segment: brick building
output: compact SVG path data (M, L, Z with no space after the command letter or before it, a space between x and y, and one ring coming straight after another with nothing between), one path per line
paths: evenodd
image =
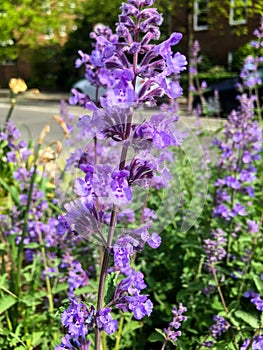
M170 32L176 31L184 34L183 38L177 49L187 56L193 40L198 40L200 44L202 53L209 57L213 65L219 65L231 69L231 64L234 52L253 38L253 32L260 24L260 14L253 14L253 7L255 2L262 2L262 0L224 0L225 7L223 8L222 1L218 0L188 0L182 1L170 0L174 9L168 20ZM0 64L0 86L5 87L11 77L18 76L27 79L32 75L32 70L28 58L28 52L19 56L15 64L8 63ZM68 32L64 25L59 34L60 45L63 45L67 39ZM48 43L53 34L52 28L47 28L47 32L40 37L39 40ZM72 6L77 2L81 2L84 0L67 0ZM248 2L252 2L253 6L247 6ZM220 6L221 12L217 11ZM219 7L214 7L217 3Z
M253 33L255 29L259 27L260 23L260 15L253 12L253 6L248 7L248 0L228 0L223 8L222 2L219 0L218 5L222 6L220 13L217 6L212 7L210 0L197 0L193 1L185 1L185 5L176 8L171 19L171 31L181 31L184 35L179 49L187 55L189 48L189 44L194 40L198 40L203 53L209 57L214 65L219 65L231 69L231 65L233 57L233 53L238 49L250 41L254 37ZM212 1L215 4L218 1Z

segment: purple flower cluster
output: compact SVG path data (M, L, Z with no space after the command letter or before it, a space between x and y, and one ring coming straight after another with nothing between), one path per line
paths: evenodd
M64 327L68 329L68 334L62 338L60 346L57 345L55 349L57 350L68 349L76 349L76 347L83 349L89 349L90 341L86 340L86 336L90 329L94 328L95 316L95 311L93 307L88 308L86 304L82 303L79 303L74 300L70 300L70 305L68 309L63 312L61 317L61 321Z
M77 67L85 65L88 79L96 85L107 86L107 93L100 101L103 108L99 108L93 103L89 101L87 106L82 97L75 92L73 104L79 103L92 111L92 116L85 115L80 118L78 125L83 138L96 139L96 147L94 142L85 145L84 152L80 150L70 157L68 165L78 166L85 174L84 178L78 178L75 182L74 191L79 198L65 205L66 215L60 219L66 220L72 229L88 238L95 237L105 245L105 239L102 233L102 226L109 223L110 212L112 203L125 210L134 197L132 187L137 186L145 187L166 185L171 176L163 161L173 160L166 148L170 146L177 146L182 143L174 124L178 117L165 111L154 115L148 120L141 120L132 124L133 111L131 107L144 102L155 103L157 97L165 93L172 97L177 97L182 93L178 81L168 81L167 77L174 75L178 76L181 71L185 69L186 63L185 57L179 53L173 53L171 47L177 44L183 36L179 33L172 34L169 39L157 45L150 42L159 38L159 26L162 21L162 17L155 8L148 8L153 2L137 2L123 3L115 34L108 28L101 25L97 26L91 36L96 40L93 52L89 55L80 51L80 57L76 62ZM117 156L118 142L123 147L133 149L136 155L129 161L120 162ZM137 79L143 79L138 92L136 88ZM153 149L158 150L158 155L150 154Z
M259 28L254 31L254 34L256 38L250 43L251 47L254 48L256 54L255 55L249 55L245 60L240 75L243 81L243 86L251 91L253 89L257 89L258 86L262 84L262 80L259 73L258 68L260 64L262 64L263 60L263 56L260 56L260 50L263 46L263 17L262 15ZM241 90L242 90L242 86L239 86Z
M200 54L199 56L200 50L200 45L198 40L195 40L193 43L191 50L191 54L190 67L191 73L194 75L196 75L198 72L197 68L199 64L200 64L202 60L202 56Z
M134 197L134 186L147 190L151 186L160 187L167 184L171 176L165 164L166 161L173 161L172 153L165 148L180 145L181 141L175 126L178 117L174 113L164 110L151 116L149 120L136 114L138 106L146 102L150 105L155 105L157 98L165 94L172 99L182 95L182 89L179 83L179 73L186 69L186 58L178 52L173 52L172 47L178 44L182 37L181 33L174 33L165 41L157 45L151 42L160 38L159 26L162 22L162 15L154 8L149 8L155 0L129 0L122 4L115 35L109 28L98 24L91 35L95 42L91 55L79 51L80 58L76 61L76 68L84 65L87 79L98 88L106 88L104 96L100 98L100 108L88 97L74 90L69 103L77 104L91 111L92 115L83 115L78 121L79 134L78 139L88 140L84 146L71 156L67 164L67 170L71 166L78 167L83 174L74 181L74 192L77 198L65 204L65 214L59 218L58 232L64 236L69 229L90 240L95 240L104 246L104 257L110 252L114 259L114 267L104 266L105 274L118 273L118 281L112 299L102 306L99 289L97 310L92 313L92 323L99 331L103 330L109 334L117 331L118 323L112 317L113 308L132 313L135 319L140 320L145 316L150 316L153 306L147 295L141 293L146 287L143 274L135 269L132 260L137 252L141 251L146 244L155 249L159 247L162 238L155 232L150 232L151 220L155 218L155 213L142 205L143 211L139 219L139 227L130 229L123 222L123 218L128 216L128 221L135 221L136 216L130 205ZM79 323L77 338L87 334L86 321L90 316L88 309L78 303L67 309L61 323L68 328L70 338L74 335L71 330L69 314L73 312ZM74 290L85 280L82 268L77 261L71 260L72 270L69 277L70 297L74 298ZM179 316L185 310L181 308L177 316L183 320L185 316ZM178 327L175 320L168 330ZM85 316L79 317L79 307ZM100 286L104 274L101 272ZM77 303L75 297L72 302Z
M29 157L34 157L33 153L26 141L20 139L21 134L12 121L9 121L6 125L5 131L0 132L0 142L6 143L8 148L6 155L1 161L12 167L12 173L14 185L18 194L18 198L13 204L8 213L0 215L1 229L4 235L14 235L16 238L16 244L20 243L22 238L22 234L24 227L24 215L29 199L30 201L26 233L22 240L25 247L25 254L27 261L32 261L33 257L38 251L35 249L27 248L27 244L38 243L43 239L48 247L53 243L53 238L56 234L56 228L57 220L52 218L46 219L49 215L49 205L45 194L39 188L38 181L40 177L45 178L46 173L37 170L37 181L33 184L31 197L29 198L29 190L33 173L33 164L29 162Z
M94 312L92 308L88 309L86 305L79 302L74 294L75 289L87 285L89 281L87 273L83 269L80 263L72 257L72 248L79 241L79 237L73 234L67 221L62 218L59 220L50 217L51 212L46 194L39 189L40 179L44 180L46 175L40 166L37 168L35 181L32 186L32 177L34 173L34 162L29 159L38 156L30 150L28 144L24 141L20 139L20 133L10 120L6 125L5 131L1 132L0 141L8 147L5 159L1 160L12 168L14 186L18 194L18 199L10 209L7 214L2 214L0 218L1 222L1 230L4 235L11 235L15 236L16 245L23 244L25 260L24 264L29 264L35 259L43 265L42 277L46 280L49 279L49 283L52 287L52 279L56 277L56 281L64 282L65 270L67 270L68 294L70 298L70 306L62 315L62 324L68 329L68 333L62 340L61 345L56 347L57 350L62 349L75 349L81 345L81 349L89 349L90 343L86 338L88 329L93 327L94 322L93 317ZM25 228L25 217L27 214L26 229ZM48 300L51 306L52 301ZM42 158L38 158L39 163ZM63 271L63 277L60 276Z
M259 74L258 69L259 58L257 56L256 58L251 55L250 55L245 59L243 67L241 71L240 76L243 80L243 85L246 87L251 89L254 88L262 83L262 81Z
M191 54L190 61L189 66L190 64L189 70L190 68L190 72L196 79L196 86L190 86L191 91L192 91L196 92L196 89L198 93L202 93L202 92L207 86L206 82L204 81L199 84L199 82L197 79L198 71L198 67L199 65L202 61L202 57L200 54L200 45L198 40L194 40L191 50Z
M119 271L126 277L119 282L116 287L113 301L116 307L124 312L131 311L135 318L139 320L145 316L150 316L153 308L153 303L149 300L147 295L142 295L141 291L146 288L143 275L141 272L137 272L131 265L131 260L135 252L142 250L146 242L154 249L158 248L161 242L161 238L157 233L149 234L148 230L150 222L142 227L125 233L116 241L113 247L114 263L115 271Z
M213 265L224 258L226 256L226 252L224 248L225 247L227 243L227 239L224 237L226 236L225 232L221 229L217 229L211 233L211 235L213 239L208 239L204 240L204 243L203 248L206 254L208 262L209 265Z
M236 198L236 194L246 194L252 197L254 196L254 190L252 185L256 178L256 169L253 163L260 159L260 154L262 147L262 132L258 123L253 120L253 99L249 98L245 95L240 96L241 107L239 111L232 111L225 126L225 141L221 141L217 140L214 142L218 147L221 153L220 159L217 165L220 169L221 175L215 183L217 189L216 194L216 206L214 209L214 215L228 221L232 220L235 216L247 216L245 207Z
M73 299L75 298L75 297L74 293L76 289L88 285L89 281L88 275L86 271L84 270L83 269L81 263L73 258L69 251L65 251L63 254L62 261L60 267L61 271L62 269L68 271L67 284L68 282L68 296Z
M224 317L217 315L216 314L213 318L213 319L215 322L215 324L210 327L210 332L214 339L216 339L222 335L222 333L226 332L228 329L230 325L229 324L224 318Z
M173 33L169 39L158 45L151 44L151 40L159 40L160 34L159 27L162 22L162 15L158 13L157 8L149 8L153 2L131 1L127 3L123 3L121 8L122 12L119 16L119 21L116 27L116 34L113 34L109 28L102 26L97 26L96 31L91 34L92 38L96 40L95 48L90 55L85 54L80 50L80 57L76 62L76 66L79 67L84 64L86 68L86 76L93 84L98 85L106 86L108 89L106 96L106 100L112 104L116 104L124 102L136 103L142 103L147 102L153 105L156 103L155 98L161 96L165 93L172 98L177 98L182 94L182 90L177 80L168 81L167 78L173 74L177 74L186 69L186 58L178 52L173 53L171 47L177 44L182 38L182 34L178 33ZM74 91L74 104L79 103L85 107L85 99ZM135 91L137 77L142 80L138 91ZM128 61L131 56L133 57L133 62Z
M224 317L217 315L216 314L213 318L213 320L216 322L210 328L210 332L212 337L216 340L225 332L229 329L230 325L224 318ZM202 344L203 346L207 348L211 348L215 343L215 341L214 340L210 340L208 341L204 341Z
M186 306L185 308L180 302L178 310L176 306L173 307L172 312L173 316L173 320L169 323L168 329L164 329L166 336L166 340L171 340L175 342L176 342L178 337L181 336L181 332L179 329L181 326L182 322L187 320L187 316L183 315L187 310Z
M243 297L250 298L250 301L255 305L257 310L262 311L263 311L263 299L261 299L260 295L256 293L252 290L248 291L250 292L245 292Z

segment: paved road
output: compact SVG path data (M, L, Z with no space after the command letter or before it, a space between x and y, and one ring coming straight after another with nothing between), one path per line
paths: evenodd
M11 118L16 124L22 134L26 139L31 138L36 141L46 124L49 124L51 129L45 140L47 144L56 140L62 140L64 136L61 128L55 120L53 115L59 115L60 111L60 102L31 101L27 101L27 103L21 103L16 105L12 114ZM0 120L1 124L3 123L7 114L9 109L9 105L7 101L2 102L0 98ZM70 111L76 118L83 113L82 109L78 107L70 107Z
M37 140L42 130L47 123L50 123L51 130L46 139L46 143L58 140L63 140L63 132L61 128L57 123L53 117L55 115L59 115L60 107L60 101L49 101L33 99L31 100L23 100L17 103L13 112L12 118L20 130L22 134L26 139L31 138ZM194 131L200 124L203 129L214 131L219 128L222 122L216 119L205 119L203 118L198 121L195 117L187 116L183 109L179 113L181 122ZM0 98L0 122L3 123L9 109L8 99ZM76 118L87 112L79 107L69 106L69 110ZM149 108L144 112L148 114L152 112Z

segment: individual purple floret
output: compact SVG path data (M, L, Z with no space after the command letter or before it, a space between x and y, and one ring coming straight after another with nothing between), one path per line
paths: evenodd
M251 349L254 350L262 350L263 348L263 335L257 335L259 336L255 336L252 340L250 339L246 339L243 343L240 349L241 350L247 350L249 348L250 350L250 347L249 347L252 341Z
M204 341L203 343L202 341L202 346L208 348L212 348L212 346L216 343L213 341Z
M83 350L90 350L90 346L91 344L90 340L81 339L81 341L80 341L77 339L72 339L70 335L68 334L66 334L62 339L61 343L60 345L56 345L55 350L75 350L77 346L77 348Z
M164 331L166 335L166 341L171 340L174 342L176 342L178 337L181 336L181 331L179 330L181 326L182 322L187 320L187 316L183 315L187 310L187 308L183 306L182 302L181 304L180 302L178 310L176 306L173 307L172 312L173 316L173 320L169 323L169 325L167 329L164 329Z
M257 310L262 311L263 311L263 299L261 299L260 295L256 293L252 290L248 292L246 292L244 293L244 297L249 298L250 298L250 301L255 305Z
M247 223L249 233L253 234L258 232L259 230L259 225L253 220L248 220Z
M247 350L248 347L251 341L250 339L246 339L243 343L240 349L241 350Z
M224 319L224 317L217 315L216 314L213 318L213 319L215 322L215 324L210 327L210 331L212 336L216 339L222 335L222 333L226 332L230 326L228 322Z
M252 345L252 350L262 350L263 348L263 335L259 335L255 337L254 337Z

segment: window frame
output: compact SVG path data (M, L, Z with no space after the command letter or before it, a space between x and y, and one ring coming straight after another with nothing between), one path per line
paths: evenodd
M243 0L244 4L245 15L244 18L236 19L235 18L235 13L236 9L242 7L235 4L235 0L230 0L229 18L229 24L232 26L240 25L248 23L247 22L247 10L248 2L247 0Z
M208 20L206 25L198 25L198 17L203 14L206 13L208 18L208 8L209 0L195 0L194 3L193 23L193 27L194 31L197 31L206 30L209 28L208 24ZM205 1L207 6L206 5L206 10L200 11L199 4L201 1Z

